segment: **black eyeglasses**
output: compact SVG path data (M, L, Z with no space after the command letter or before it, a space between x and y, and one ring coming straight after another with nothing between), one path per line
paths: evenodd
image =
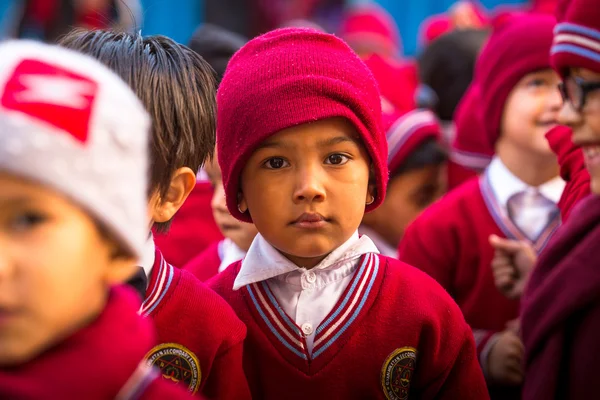
M589 93L600 88L600 82L589 82L577 77L568 76L558 85L563 101L569 101L574 109L578 112L582 111Z

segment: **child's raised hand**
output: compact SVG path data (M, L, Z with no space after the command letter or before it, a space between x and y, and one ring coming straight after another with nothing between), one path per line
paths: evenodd
M522 364L524 353L524 346L518 335L511 328L499 333L499 338L493 346L489 354L488 361L488 371L490 380L496 384L514 386L521 384L523 380L524 373Z
M536 252L528 242L501 238L492 234L489 238L490 245L495 249L494 257L491 263L491 267L493 271L495 283L500 292L510 299L516 299L521 297L530 274L536 262L537 258Z

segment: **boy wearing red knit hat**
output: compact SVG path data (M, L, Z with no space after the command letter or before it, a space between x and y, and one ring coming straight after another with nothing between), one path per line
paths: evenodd
M484 381L476 359L472 335L454 302L434 281L412 267L378 254L376 247L367 236L358 237L357 229L365 213L374 209L384 201L387 177L387 145L381 127L381 105L376 83L368 69L350 48L335 36L308 29L280 29L249 41L231 60L218 92L217 144L228 209L235 218L256 224L258 233L243 261L233 264L211 282L211 286L227 300L248 327L243 364L254 398L269 399L341 398L352 399L456 398L487 398Z
M572 129L572 141L583 150L585 163L590 176L591 195L575 206L566 222L559 230L545 252L541 254L523 297L522 334L525 347L525 363L526 375L523 396L526 400L551 398L572 399L596 398L600 389L600 383L595 372L600 352L598 337L600 333L600 264L597 251L600 240L600 125L600 10L596 1L583 0L559 3L559 23L556 27L551 52L552 65L561 76L564 102L558 120Z
M0 45L0 207L0 399L175 399L192 398L186 391L166 382L143 358L156 339L151 324L137 314L139 300L132 289L119 285L135 272L135 259L141 255L147 235L146 196L150 120L136 96L116 75L94 60L64 49L32 42L10 42Z
M441 128L435 115L429 110L416 109L400 116L394 114L395 119L386 131L388 150L387 160L390 177L385 198L381 206L372 212L365 214L359 232L370 237L383 255L396 258L399 244L406 227L427 207L442 196L446 190L446 169L447 155L441 143ZM390 116L386 115L384 119L384 127Z
M481 177L471 179L424 212L407 230L399 250L400 259L421 269L435 278L457 301L474 332L481 364L492 392L504 393L504 388L522 383L522 344L511 321L518 317L519 301L507 299L496 289L490 264L496 247L501 249L504 244L503 238L526 240L540 252L560 222L557 204L565 184L558 175L558 164L544 136L555 124L561 102L557 87L558 77L550 68L549 53L555 21L553 17L532 15L515 18L493 34L478 60L475 73L480 92L483 122L490 146L495 147L496 155Z
M242 352L246 329L228 305L217 295L188 272L174 267L165 260L161 252L153 243L150 226L164 232L172 219L196 184L196 173L200 166L211 154L214 147L215 99L215 82L212 69L198 54L166 37L158 36L142 37L137 35L99 31L75 31L62 38L61 45L88 54L106 64L131 86L151 115L152 125L150 179L147 208L149 215L147 238L139 270L141 277L140 293L143 299L140 314L151 319L155 325L160 343L147 353L148 362L159 367L165 378L186 388L192 393L201 393L211 398L228 399L242 399L250 397L242 368Z

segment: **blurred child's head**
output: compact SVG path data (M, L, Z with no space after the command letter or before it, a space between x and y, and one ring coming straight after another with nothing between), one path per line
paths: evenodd
M227 30L212 24L204 24L195 30L189 43L189 47L204 58L211 66L215 70L218 82L220 82L225 72L229 59L245 44L246 39L236 33Z
M254 223L261 234L268 242L298 265L312 267L333 250L348 240L357 229L365 212L376 208L384 199L387 176L387 144L381 129L381 102L376 82L367 67L346 44L334 36L308 29L287 28L268 33L249 42L232 58L218 92L218 159L222 171L228 209L233 216L241 220Z
M562 90L564 101L559 116L559 122L572 128L574 143L582 147L585 161L591 177L591 189L593 193L600 194L600 17L600 9L596 3L588 0L575 0L570 2L564 12L562 22L557 25L552 48L552 66L560 73L562 80Z
M215 98L216 84L213 70L196 52L163 36L144 37L134 34L103 31L75 31L62 38L60 45L95 57L117 73L133 89L147 109L152 119L151 158L151 184L149 194L149 209L151 221L159 232L167 231L173 217L195 186L197 170L212 154L214 148L215 122Z
M457 105L473 79L473 73L477 57L488 35L488 31L468 29L453 31L441 36L428 45L418 59L419 71L421 82L431 88L437 96L438 100L433 110L441 121L451 121Z
M215 155L209 162L205 164L205 170L213 187L213 195L211 205L214 219L222 234L234 242L242 250L247 251L257 233L256 227L252 223L242 222L235 218L230 214L226 203L222 175Z
M26 362L94 320L104 307L110 286L125 281L135 272L135 261L142 253L147 236L147 151L150 121L138 99L118 77L94 60L67 50L29 42L8 42L0 46L0 329L0 366L15 365Z
M550 67L549 53L552 40L552 32L556 21L552 16L538 15L518 16L507 22L494 33L483 50L476 67L476 79L480 88L482 117L489 143L500 154L502 149L505 154L511 153L529 157L555 159L545 137L546 132L556 124L561 101L557 86L559 77Z
M364 59L375 54L385 58L399 58L402 54L402 44L398 28L392 16L382 7L373 3L368 4L361 4L350 6L346 11L342 25L340 35L360 57Z
M398 246L406 228L424 209L444 194L446 190L446 168L447 154L441 144L441 129L435 116L432 112L424 110L415 110L398 118L387 131L388 147L388 166L390 173L390 178L384 202L379 208L364 216L363 223L375 230L392 247Z

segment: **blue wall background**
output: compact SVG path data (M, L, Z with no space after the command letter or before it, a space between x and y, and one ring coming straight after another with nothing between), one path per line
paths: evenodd
M186 43L190 37L195 27L202 22L202 0L142 0L144 11L144 19L143 34L163 34L169 36L182 43ZM431 15L445 12L456 0L376 0L390 12L396 20L401 32L405 53L411 55L416 52L418 28L422 20ZM480 0L486 8L491 9L500 4L522 4L526 0ZM5 22L8 9L20 0L0 0L0 15L1 21ZM355 2L364 2L364 0L355 0Z

